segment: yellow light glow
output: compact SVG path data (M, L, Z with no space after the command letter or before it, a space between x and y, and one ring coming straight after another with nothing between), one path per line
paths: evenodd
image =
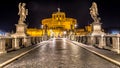
M70 34L70 30L71 31L75 30L77 36L78 35L84 35L90 33L92 30L92 26L91 25L89 26L85 26L85 30L84 28L79 29L75 29L77 28L77 20L73 18L66 18L66 16L64 12L63 12L57 11L59 12L55 12L52 14L52 18L47 18L42 20L42 25L40 27L42 28L40 29L31 28L27 29L27 34L29 34L31 36L42 36L46 33L48 36L52 36L56 37L60 36L61 37L65 35L63 34ZM66 33L63 32L66 31Z

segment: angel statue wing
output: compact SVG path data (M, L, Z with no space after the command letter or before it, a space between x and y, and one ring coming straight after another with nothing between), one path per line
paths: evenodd
M19 10L18 15L20 14L21 10L21 1L18 6Z

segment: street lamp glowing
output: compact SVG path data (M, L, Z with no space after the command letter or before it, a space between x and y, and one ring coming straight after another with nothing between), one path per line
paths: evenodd
M43 35L43 25L41 25L42 33L42 37Z
M76 27L74 28L77 28L77 24L73 25Z
M64 31L64 36L66 33L66 31Z
M64 38L66 38L66 36L67 32L65 31L62 33L64 34Z
M43 25L41 25L42 30L43 29Z

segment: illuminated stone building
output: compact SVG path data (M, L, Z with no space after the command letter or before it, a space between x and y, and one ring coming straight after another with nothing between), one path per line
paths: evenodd
M42 20L42 29L35 29L31 28L27 29L27 33L32 36L37 36L46 35L56 37L60 36L61 37L65 35L69 34L69 32L74 30L75 28L75 26L77 23L76 19L70 18L66 18L66 16L64 12L61 12L59 8L58 7L58 11L53 13L52 16L52 18L47 18Z
M89 25L88 25L83 28L77 28L76 31L76 35L87 35L92 32L92 28L91 24Z
M43 30L44 28L44 35L46 32L48 36L53 36L57 37L58 36L62 36L66 34L69 34L69 32L75 29L75 26L77 23L76 19L72 18L66 18L66 16L64 12L60 12L60 10L58 7L58 11L53 13L52 16L52 18L47 18L42 20Z
M77 35L86 34L91 31L91 28L88 26L84 27L86 28L79 29L77 28L76 30L77 20L73 18L67 18L65 13L60 11L59 7L57 12L53 12L52 17L50 18L43 19L42 22L41 29L39 29L31 28L27 29L27 33L32 36L39 36L46 35L52 37L62 37L67 36L72 32L74 35L76 32Z
M42 33L42 29L30 28L28 29L27 30L27 34L31 36L42 36L43 32Z

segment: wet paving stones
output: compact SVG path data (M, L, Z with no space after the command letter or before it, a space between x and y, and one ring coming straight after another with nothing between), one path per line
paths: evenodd
M15 61L5 66L4 68L119 68L119 67L106 60L102 59L102 58L97 56L90 52L76 45L75 45L69 41L69 42L66 40L60 39L62 40L58 39L60 40L54 40L47 42L50 44L41 46L40 47L34 50L27 54Z

